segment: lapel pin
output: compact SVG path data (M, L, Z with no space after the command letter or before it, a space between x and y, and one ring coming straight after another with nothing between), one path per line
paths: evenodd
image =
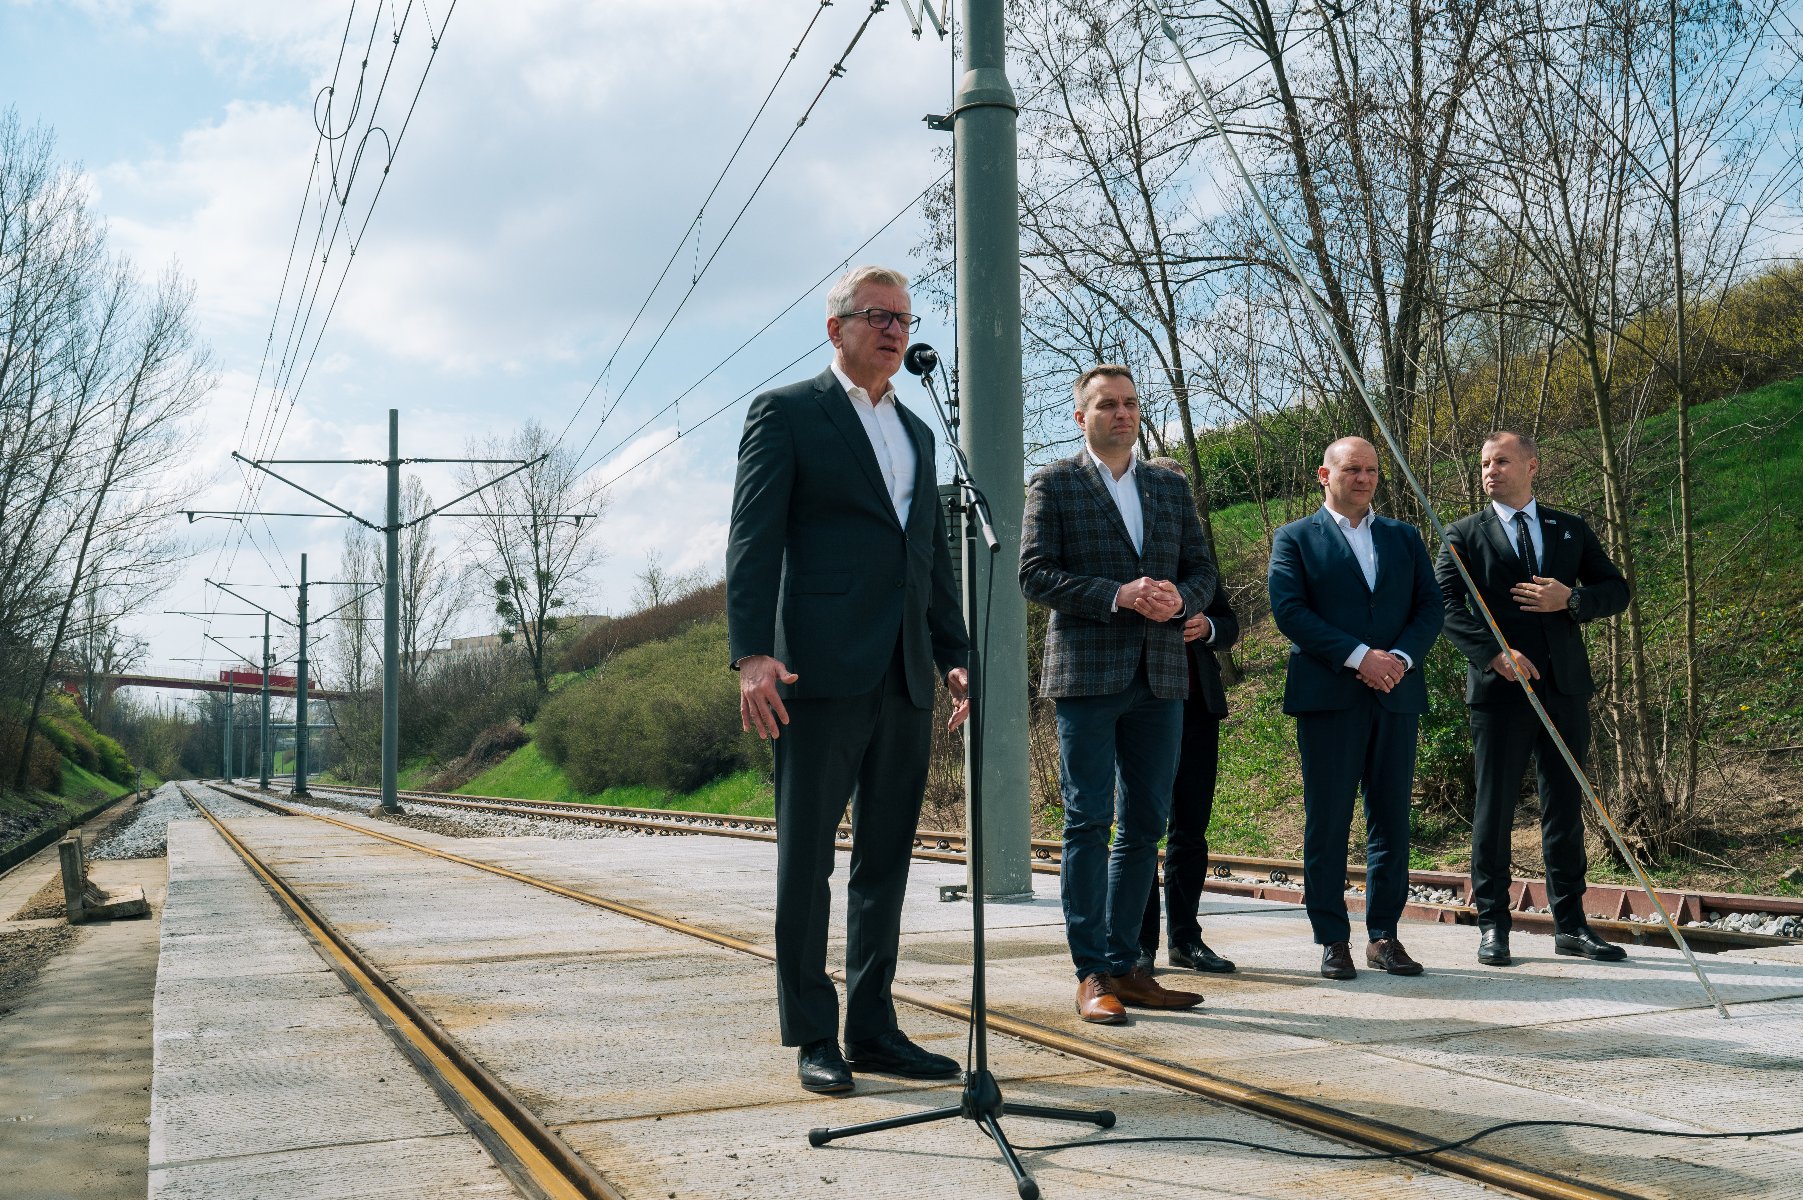
M1568 531L1566 531L1563 536L1563 540L1571 540L1572 534Z

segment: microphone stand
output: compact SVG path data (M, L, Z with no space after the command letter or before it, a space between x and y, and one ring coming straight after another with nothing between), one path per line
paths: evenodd
M917 358L912 348L906 361L909 370L919 376L932 398L954 463L955 508L962 525L962 592L972 646L968 694L971 709L966 728L966 795L969 896L972 907L972 979L971 1004L973 1059L967 1062L959 1104L838 1128L811 1128L807 1140L815 1148L847 1137L957 1118L973 1120L993 1140L1013 1176L1020 1200L1037 1200L1041 1193L999 1124L1001 1116L1014 1115L1093 1124L1106 1130L1115 1124L1115 1113L1107 1110L1080 1110L1005 1101L988 1064L986 989L982 783L983 713L981 702L981 669L987 647L978 643L976 578L978 533L993 556L1001 549L989 517L988 502L973 480L959 440L958 399L954 388L949 409L941 400L930 373L938 358L930 349Z

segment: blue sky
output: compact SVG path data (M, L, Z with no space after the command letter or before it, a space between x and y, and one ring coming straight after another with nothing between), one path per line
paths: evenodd
M63 159L81 163L115 246L149 276L173 261L196 285L199 325L219 368L195 461L170 464L207 482L200 508L233 508L243 492L229 457L247 423L261 425L272 393L256 383L315 149L314 96L331 78L348 15L355 34L334 105L352 95L358 41L376 27L370 87L407 15L377 124L396 132L428 54L428 30L442 33L440 48L333 317L294 401L277 456L369 458L382 453L387 408L400 409L403 456L457 456L471 438L510 433L527 418L564 429L812 16L819 19L672 274L568 437L593 459L647 419L839 262L944 170L921 115L947 108L953 75L945 42L912 38L899 4L879 14L630 391L619 394L700 261L708 256L868 11L868 4L527 0L256 2L224 0L0 0L0 104L55 130ZM741 401L620 481L600 532L608 556L580 598L583 609L622 612L649 552L676 569L720 569ZM242 607L210 598L202 578L216 570L243 584L285 582L305 550L314 577L330 576L338 557L339 521L273 520L262 551L220 552L228 525L195 524L195 554L155 609ZM823 338L822 287L739 357L595 468L608 480ZM383 483L378 468L297 468L297 475L336 502L375 516ZM151 644L151 667L203 651L195 622L148 613L134 623ZM908 269L923 226L912 212L858 257ZM378 176L381 150L370 150L352 188L354 214ZM305 509L305 498L268 487L262 508ZM421 469L439 500L455 494L445 468ZM949 351L952 337L929 312L921 336ZM485 632L490 618L472 605L456 632ZM252 621L219 620L221 636L254 628ZM827 360L817 354L787 374L814 374ZM903 399L924 413L926 400L905 383Z

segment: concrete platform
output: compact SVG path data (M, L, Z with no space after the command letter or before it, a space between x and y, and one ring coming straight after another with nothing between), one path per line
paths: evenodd
M956 1088L861 1076L851 1098L811 1098L794 1084L793 1053L778 1046L768 963L306 818L242 817L229 825L627 1196L811 1195L855 1189L861 1196L1010 1196L1009 1179L982 1136L964 1121L809 1149L807 1127L861 1121L956 1101ZM1803 965L1743 956L1705 960L1736 1019L1719 1021L1676 952L1641 950L1620 966L1551 956L1550 939L1518 936L1516 968L1479 968L1472 930L1411 924L1403 936L1429 973L1414 980L1363 973L1352 983L1321 981L1301 910L1257 901L1209 902L1203 921L1211 944L1241 965L1233 977L1179 975L1209 995L1202 1009L1103 1030L1076 1021L1054 879L1041 879L1035 903L989 907L992 1010L1163 1060L1294 1094L1431 1135L1456 1137L1500 1120L1552 1117L1667 1129L1732 1130L1797 1123L1803 1096ZM304 1062L330 1039L354 1037L356 1005L324 1019L318 968L247 941L217 897L253 885L239 868L183 838L173 846L165 947L189 958L158 982L158 1099L168 1042L170 1089L162 1129L192 1091L225 1086L247 1106L279 1081L292 1106L282 1149L355 1152L343 1130L368 1130L368 1090ZM362 818L346 820L762 943L770 937L774 847L707 836L587 840L443 838ZM1472 1195L1484 1189L1406 1164L1309 1162L1244 1149L1159 1143L1027 1155L1047 1195ZM1566 1128L1498 1136L1482 1148L1531 1166L1650 1197L1803 1197L1803 1138L1688 1142ZM1010 1099L1117 1109L1120 1137L1191 1132L1327 1152L1344 1146L1006 1038L994 1040L993 1064ZM963 881L959 867L914 864L900 983L957 1001L967 996L969 906L938 902L938 884ZM230 1044L279 1007L300 1019L258 1036L280 1037L297 1069L257 1076L178 1042ZM924 1044L960 1057L963 1026L904 1008L903 1025ZM1083 1129L1016 1118L1010 1133L1027 1145L1078 1137ZM239 1003L223 1005L219 961L246 963ZM234 1148L209 1137L188 1152L219 1164ZM277 1133L250 1125L232 1131L240 1147ZM172 1129L153 1135L153 1162L169 1159ZM219 1176L209 1196L253 1195Z

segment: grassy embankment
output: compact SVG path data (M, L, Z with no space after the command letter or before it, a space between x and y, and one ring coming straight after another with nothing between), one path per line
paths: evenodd
M574 788L563 771L541 754L535 742L526 745L458 790L460 794L497 796L554 802L671 809L685 811L766 816L773 815L773 797L769 783L752 770L723 777L691 793L677 794L646 787L611 788L599 793L583 793Z

